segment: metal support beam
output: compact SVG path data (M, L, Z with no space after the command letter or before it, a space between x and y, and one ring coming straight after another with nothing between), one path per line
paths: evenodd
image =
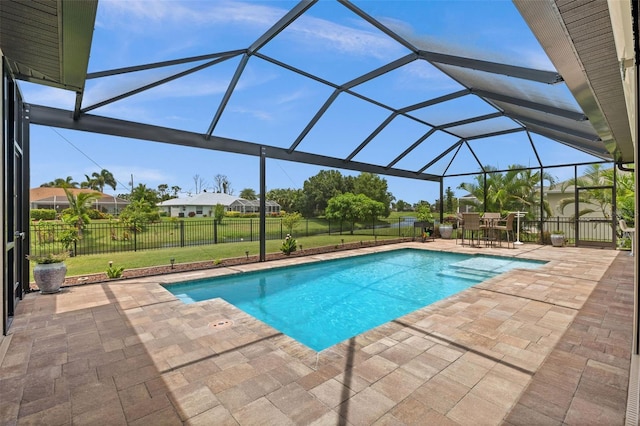
M402 114L419 109L420 109L448 101L470 94L472 92L468 89L462 90L445 95L425 101L403 108L397 111Z
M487 61L445 54L426 51L419 51L418 53L421 58L431 63L443 72L449 74L445 70L438 66L438 64L444 64L496 74L505 75L512 77L548 84L554 84L562 82L562 78L557 72L533 69L524 67L510 65Z
M588 120L588 117L581 112L569 110L546 104L543 104L520 98L478 89L472 89L471 92L481 97L493 100L527 108L546 113L566 118L577 121L583 121Z
M248 50L250 55L261 48L293 22L308 10L311 6L317 2L317 0L302 0L288 12L251 45Z
M386 168L390 168L407 155L414 149L430 136L437 130L435 128L431 128L430 130L421 137L409 147L402 153L386 166Z
M245 54L242 58L223 97L206 134L207 138L210 138L225 108L242 74L247 63L248 63L249 55Z
M134 72L143 71L152 69L161 68L193 62L203 61L213 59L224 57L231 57L246 53L246 49L241 49L237 50L234 50L190 57L173 60L164 61L129 67L125 67L97 72L89 73L87 75L87 80Z
M188 75L230 59L233 56L224 56L189 69L154 82L140 87L117 96L108 99L82 109L81 108L81 113L85 113L87 112L134 95Z
M504 116L503 112L494 112L496 113L487 114L482 116L478 116L467 119L461 120L440 125L436 126L436 130L440 130L464 125L473 123L475 122L487 120Z
M201 133L191 132L122 120L88 114L82 116L77 120L73 120L71 111L36 105L31 105L31 112L32 124L42 125L137 139L211 150L255 156L259 156L261 145L239 140L214 136L207 140ZM269 147L268 154L270 158L341 169L436 182L441 178L439 176L407 170L388 168L381 166L354 161L346 162L341 158L329 157L321 155L301 152L289 152L287 148Z
M336 99L341 92L339 89L336 89L329 97L303 130L293 143L288 150L289 154L293 152L320 119L322 116Z
M439 219L441 225L443 223L444 213L444 181L440 179L439 186L439 195L440 199L439 214Z
M394 112L389 116L355 149L344 161L350 161L369 143L398 115Z
M259 258L260 262L266 261L266 147L260 147L260 254Z
M417 173L421 173L436 163L454 149L461 145L463 141L464 140L460 140L454 144L444 151L430 162L428 163L420 169Z

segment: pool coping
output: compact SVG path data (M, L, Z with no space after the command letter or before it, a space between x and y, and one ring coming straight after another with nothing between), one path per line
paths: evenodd
M563 418L584 409L584 404L549 413L526 400L531 388L540 402L533 379L541 375L541 370L563 343L588 300L601 294L594 292L614 261L629 260L624 254L602 250L532 246L513 249L462 247L450 241L407 243L406 247L497 255L515 255L550 262L534 272L514 270L337 345L318 354L220 300L184 305L159 284L202 276L202 272L168 275L68 288L56 295L28 295L21 304L12 328L9 348L0 368L0 389L20 389L19 395L1 394L7 402L0 418L1 422L34 421L53 411L68 423L88 418L119 418L130 424L164 420L225 422L250 424L261 421L281 424L402 422L406 424L429 421L440 424L499 424L508 418L511 425L530 417L534 408L560 424ZM609 331L610 343L620 350L614 364L604 368L612 354L594 355L585 363L584 374L605 374L621 391L626 331ZM242 271L289 263L292 259L241 266ZM210 323L227 318L233 320L233 326L212 330ZM601 418L612 419L614 408L598 406ZM82 395L95 395L96 384L104 394L99 399L85 400ZM344 255L336 252L313 257L318 260ZM397 249L399 245L363 249L376 251ZM615 319L629 310L615 305ZM213 276L223 273L221 268L203 272ZM73 344L79 336L84 340L80 348ZM295 262L314 260L295 257Z

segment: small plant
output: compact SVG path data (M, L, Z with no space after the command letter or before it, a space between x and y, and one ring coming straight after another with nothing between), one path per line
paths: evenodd
M67 229L63 232L61 234L59 238L60 243L62 244L64 248L68 250L72 249L76 242L80 239L77 229L71 228L72 229Z
M43 255L27 255L28 260L38 264L46 264L61 263L67 258L67 254L63 252L61 253L50 253Z
M222 262L222 260L220 259L215 259L213 262L214 266L215 264L216 266L221 264Z
M280 249L284 254L288 256L289 255L297 250L297 244L296 239L292 238L290 234L287 234L285 239Z
M109 261L109 266L106 271L107 277L112 279L116 278L120 278L122 276L124 269L124 267L114 267L113 265L113 261Z
M564 235L564 231L560 230L552 230L551 233L553 235Z

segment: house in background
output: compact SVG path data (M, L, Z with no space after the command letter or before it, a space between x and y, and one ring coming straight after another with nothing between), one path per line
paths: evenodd
M223 206L227 212L232 211L242 213L260 213L260 200L247 200L227 194L203 192L195 196L171 199L158 204L159 208L170 217L188 217L192 216L201 217L210 217L214 214L215 206L219 204ZM266 201L266 215L280 213L280 205L272 201Z
M52 209L59 213L70 206L64 188L48 187L38 187L30 189L30 209ZM117 215L130 203L127 200L113 196L101 193L101 197L92 203L93 208L107 214ZM76 196L79 193L94 193L99 192L91 189L71 188L67 189Z

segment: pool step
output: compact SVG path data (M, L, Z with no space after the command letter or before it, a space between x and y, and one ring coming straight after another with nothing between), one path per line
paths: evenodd
M444 276L474 281L476 282L485 280L493 277L497 275L497 273L487 271L468 268L463 268L459 267L451 270L439 272L439 275Z

